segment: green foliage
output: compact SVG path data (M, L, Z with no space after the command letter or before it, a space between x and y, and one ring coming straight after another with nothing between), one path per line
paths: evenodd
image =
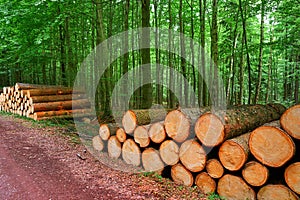
M220 197L218 194L214 193L209 193L207 198L209 199L207 200L227 200L223 197Z

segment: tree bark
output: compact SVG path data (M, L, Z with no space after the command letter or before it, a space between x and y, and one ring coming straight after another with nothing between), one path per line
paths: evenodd
M285 199L292 200L297 200L299 199L290 189L283 185L274 185L270 184L261 188L257 194L257 199L260 200L281 200Z
M296 139L300 140L300 125L299 127L300 121L300 105L295 105L284 112L280 119L280 123L282 128L291 136Z
M249 161L251 162L246 163L242 171L242 175L245 181L252 186L260 186L264 185L267 181L269 176L269 172L268 168L258 162L254 161Z

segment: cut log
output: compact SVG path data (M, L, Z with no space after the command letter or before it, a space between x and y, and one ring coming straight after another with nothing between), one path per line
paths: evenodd
M145 171L148 172L154 172L161 173L163 170L165 165L161 159L158 151L152 148L148 148L144 150L142 154L142 163Z
M90 109L80 109L76 110L65 110L53 111L49 111L35 112L33 115L33 119L35 120L39 120L46 117L47 118L61 116L66 116L66 115L70 116L78 114L86 114L87 116L91 114L92 112L92 110Z
M285 111L283 115L281 116L280 121L281 127L291 136L296 139L300 140L300 105L295 105L297 106L294 106Z
M290 165L285 169L285 173L284 174L285 180L287 184L292 190L298 194L300 194L300 162L297 162Z
M71 95L73 94L68 94L66 95L60 95L42 96L33 96L29 98L29 102L31 106L32 104L37 103L52 102L61 101L77 100L80 99L86 99L86 95L84 94L77 94Z
M90 108L91 104L90 103L87 99L82 99L84 100L65 101L57 102L41 103L33 104L30 109L32 113L36 112L47 111L66 110L77 109L85 109Z
M165 117L167 112L165 109L151 109L147 110L128 110L123 116L122 120L122 124L126 133L130 134L133 133L133 132L137 126L145 125L156 122L164 120Z
M172 179L175 183L187 186L192 186L194 182L194 179L192 173L188 170L182 165L179 163L177 164L172 166L171 171L171 175Z
M280 167L283 165L293 157L295 153L295 145L293 141L288 134L277 128L269 126L263 126L256 129L250 134L249 143L250 150L254 157L263 164L272 167Z
M52 88L65 88L64 86L50 85L46 85L34 84L20 83L16 83L15 85L15 89L18 90L30 89L34 89L41 88L39 89Z
M237 176L226 174L219 180L218 184L217 191L220 196L225 198L227 200L254 200L256 199L256 195L253 189L244 182L243 179Z
M116 136L118 140L122 143L126 141L127 137L127 136L123 128L118 128L116 132Z
M92 144L94 149L97 151L102 151L104 148L104 144L99 135L95 136L94 136L92 140Z
M150 139L148 133L148 132L150 125L145 125L147 126L138 126L134 131L134 141L138 144L143 148L146 147L150 144Z
M28 97L39 96L56 95L78 94L84 94L84 92L82 91L73 91L73 89L71 88L63 88L59 89L55 88L47 88L45 89L38 89L22 90L23 92L23 96L25 93Z
M227 109L226 112L222 111L218 111L217 113L207 113L199 117L195 125L195 131L196 135L203 145L211 147L218 146L227 139L233 138L250 131L266 123L279 119L281 115L285 109L283 105L277 104L272 105L250 105L238 106Z
M124 161L128 164L135 166L139 166L141 163L141 154L140 149L136 143L131 139L127 139L124 143L122 147L122 157Z
M257 194L257 199L260 200L299 200L299 199L290 189L283 185L274 185L270 184L261 188Z
M167 164L168 165L172 165L170 166L177 164L179 160L179 148L177 144L172 140L166 140L161 144L159 149L161 158L162 158L163 162Z
M197 141L193 140L187 140L180 146L179 153L179 157L181 162L186 168L192 172L199 172L205 168L206 160L206 153L202 147Z
M155 143L160 143L164 141L166 137L166 134L165 129L163 123L164 122L158 122L156 123L155 123L151 125L148 133L151 140Z
M195 183L199 189L202 193L207 194L215 192L216 188L216 182L208 173L204 172L198 174L195 179Z
M242 175L245 181L249 184L253 186L261 186L265 184L268 179L269 175L269 170L265 166L258 162L254 161L249 161L251 162L246 163L242 171Z
M248 142L250 134L251 133L247 133L232 139L228 140L225 141L221 146L219 150L219 157L222 164L225 168L231 171L236 171L241 169L244 165L248 158L249 150Z
M209 159L206 164L206 170L209 175L213 178L221 178L223 176L224 170L223 166L222 165L219 160L215 159Z
M122 151L122 147L121 144L116 137L117 136L111 136L108 140L107 145L108 153L109 157L114 158L116 159L120 157Z
M101 139L105 141L109 139L110 137L111 136L116 134L117 127L116 124L101 124L99 128L99 134L101 138Z

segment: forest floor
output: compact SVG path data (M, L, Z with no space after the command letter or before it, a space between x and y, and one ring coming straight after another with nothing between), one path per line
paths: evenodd
M85 149L77 135L69 125L50 125L39 122L35 122L10 115L4 115L0 113L0 195L1 199L21 199L25 200L30 199L53 199L80 199L84 200L95 199L185 199L207 199L194 187L185 187L177 185L169 179L158 176L154 174L132 174L114 170L102 164L88 152ZM82 159L76 154L80 154L85 159Z

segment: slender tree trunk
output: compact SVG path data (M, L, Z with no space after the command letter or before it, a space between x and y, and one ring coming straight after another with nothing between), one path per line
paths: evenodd
M238 104L242 105L243 104L244 90L244 44L245 38L244 40L245 34L243 31L242 41L241 54L240 58L240 62L239 67L240 65L239 72L239 93Z
M59 28L60 44L60 59L61 75L61 79L62 79L61 81L62 85L67 85L66 74L66 65L65 60L66 62L65 55L65 37L64 28L60 23ZM59 5L58 9L58 13L60 16L61 11Z
M300 54L299 56L297 52L296 56L295 71L295 89L294 94L295 104L298 104L299 102L299 84L300 68L299 69Z
M259 56L258 73L258 79L256 87L256 91L255 95L254 104L256 104L259 100L261 86L262 80L262 74L263 56L263 50L264 32L264 20L265 4L265 0L262 0L261 7L261 18L260 35L260 41Z
M269 54L268 71L268 76L266 92L265 100L267 104L269 102L270 94L272 94L271 83L272 79L272 75L273 59L273 50L272 46L273 38L273 28L271 25L270 36L270 50ZM271 93L270 91L271 89Z
M173 75L173 71L172 70L170 70L169 77L169 88L168 99L168 103L170 108L174 108L175 104L175 97L173 92L171 91L174 91L175 83ZM172 34L170 31L168 41L169 46L168 61L168 62L170 69L172 69L173 69L173 64L172 53L170 52L173 47L172 43ZM172 30L173 26L172 11L172 6L171 8L172 1L170 0L168 1L169 15L169 30Z
M193 79L192 77L193 87L193 92L191 92L190 98L190 102L192 107L195 107L195 98L193 94L196 94L197 84L195 66L195 52L193 43L194 39L195 32L194 29L194 0L191 0L190 9L191 7L191 29L190 29L192 41L191 39L190 44L191 51L192 67L192 73Z
M129 48L129 40L128 36L129 24L129 14L130 4L130 0L126 0L124 7L125 14L124 19L124 32L125 30L124 39L124 52L126 52L124 56L123 63L123 67L122 65L123 70L123 74L126 74L128 72L129 54L128 52ZM124 84L122 93L124 93L124 95L129 95L127 94L128 89L128 85L126 84ZM129 81L128 79L126 82ZM124 77L125 79L125 76Z

